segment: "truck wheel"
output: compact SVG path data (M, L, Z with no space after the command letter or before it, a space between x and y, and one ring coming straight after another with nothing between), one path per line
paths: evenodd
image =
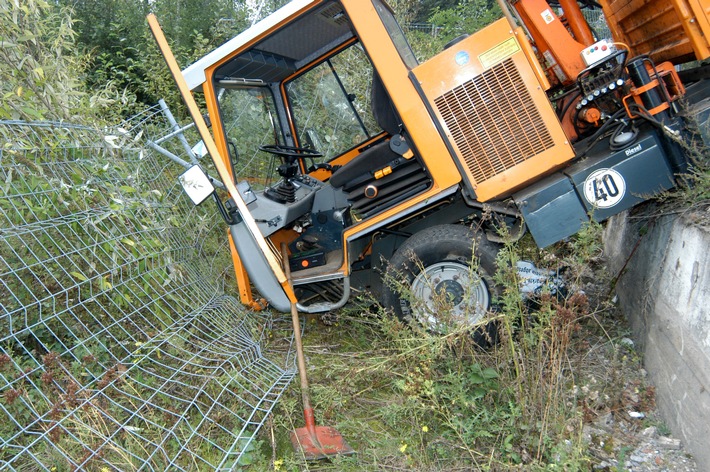
M410 237L393 255L386 273L384 288L384 302L401 319L409 322L416 321L435 332L444 330L446 324L477 326L488 311L495 309L493 301L497 291L492 279L496 267L495 260L499 248L481 235L477 235L469 228L459 225L440 225L423 230ZM496 326L494 322L475 330L474 337L479 344L488 344L495 341ZM474 249L477 267L470 266L474 260ZM440 312L442 308L448 313L443 316Z

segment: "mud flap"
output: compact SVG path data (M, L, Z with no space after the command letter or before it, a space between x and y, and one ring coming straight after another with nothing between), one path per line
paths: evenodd
M279 311L285 313L290 311L290 302L288 297L255 240L251 235L244 223L239 223L230 226L230 231L236 248L240 256L241 261L249 276L250 281L261 295L266 299L270 306Z

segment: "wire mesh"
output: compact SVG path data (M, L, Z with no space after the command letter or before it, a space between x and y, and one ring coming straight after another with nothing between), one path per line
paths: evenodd
M593 31L595 36L598 40L605 39L611 39L612 37L608 24L601 8L586 8L582 10L583 14L588 24Z
M170 130L156 107L113 130L103 131L61 123L0 122L0 380L0 470L230 470L246 463L256 447L253 438L294 375L294 369L277 362L263 346L272 324L269 314L248 312L224 289L234 278L224 229L209 208L195 208L176 183L181 168L142 144Z

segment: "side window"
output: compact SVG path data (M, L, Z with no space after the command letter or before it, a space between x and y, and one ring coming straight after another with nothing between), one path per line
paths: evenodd
M294 119L298 140L301 146L310 147L324 154L323 161L328 161L374 136L381 132L372 114L370 100L373 67L359 44L355 44L286 84L286 91Z
M272 156L259 150L259 145L268 145L283 142L280 135L273 97L270 91L262 86L251 88L223 88L218 93L221 116L230 156L236 163L235 169L239 180L248 180L253 187L258 189L266 185L273 172L272 165Z

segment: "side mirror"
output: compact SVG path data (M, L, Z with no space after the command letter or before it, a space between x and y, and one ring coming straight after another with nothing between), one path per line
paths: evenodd
M210 180L203 170L198 165L194 165L178 177L178 179L183 188L195 205L199 205L212 195L216 191Z

